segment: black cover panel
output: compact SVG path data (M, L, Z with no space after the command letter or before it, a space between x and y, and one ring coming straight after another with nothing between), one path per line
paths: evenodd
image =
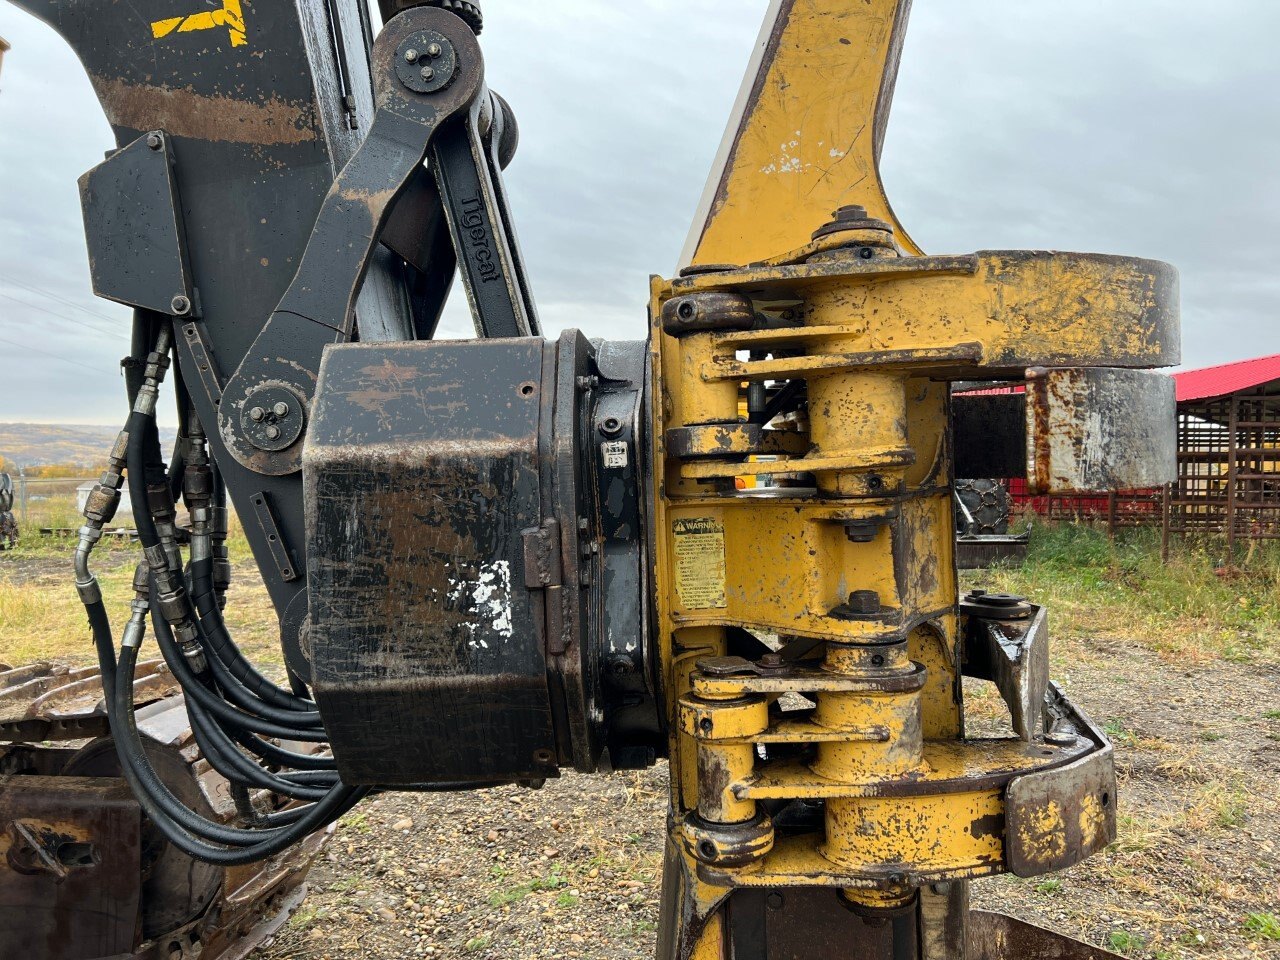
M536 778L554 775L557 767L546 660L523 562L523 531L539 527L539 422L544 380L544 341L528 340L338 346L326 351L304 461L311 625L309 635L316 695L343 779L352 784Z

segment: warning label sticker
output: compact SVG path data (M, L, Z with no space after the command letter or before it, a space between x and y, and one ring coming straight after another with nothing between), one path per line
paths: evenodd
M687 609L726 608L725 589L725 543L723 522L715 517L674 519L673 526L676 584L681 605Z

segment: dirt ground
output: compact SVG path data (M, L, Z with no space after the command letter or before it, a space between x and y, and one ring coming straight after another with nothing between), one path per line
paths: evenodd
M1054 673L1068 694L1107 729L1116 744L1121 781L1119 840L1104 854L1061 875L1034 881L1000 878L974 884L976 906L1004 911L1137 958L1280 958L1280 683L1269 657L1236 662L1214 655L1185 658L1157 654L1142 643L1099 638L1074 627L1054 640ZM426 957L634 959L652 956L657 920L662 829L666 803L666 767L642 773L596 777L568 776L537 791L509 788L455 795L389 795L364 803L341 822L334 840L313 871L311 893L287 925L252 956L265 960ZM0 587L47 582L64 589L65 558L9 556L0 573ZM991 724L1002 708L984 684L972 685L974 725ZM124 551L106 554L98 567L126 577L133 557Z
M595 778L569 776L536 792L507 787L472 795L384 797L365 804L341 824L335 842L314 872L313 892L285 930L258 955L271 960L325 960L349 957L636 958L652 956L656 926L667 769L661 765L650 772ZM1068 645L1058 658L1066 690L1116 738L1121 781L1121 837L1106 854L1056 877L1032 881L1002 878L975 883L975 905L1010 913L1135 957L1280 958L1280 944L1246 928L1248 915L1280 910L1280 717L1276 678L1272 669L1225 663L1183 669L1153 660L1141 647L1084 641Z

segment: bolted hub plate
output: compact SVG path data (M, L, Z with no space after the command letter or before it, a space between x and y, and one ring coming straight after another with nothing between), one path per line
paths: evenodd
M429 29L416 32L402 42L396 51L395 68L397 76L405 87L419 93L429 94L445 89L452 82L457 66L457 54L451 42L440 33Z
M283 385L273 384L258 387L249 394L241 412L241 424L246 438L258 449L274 452L286 449L294 444L302 434L305 423L305 411L297 394Z

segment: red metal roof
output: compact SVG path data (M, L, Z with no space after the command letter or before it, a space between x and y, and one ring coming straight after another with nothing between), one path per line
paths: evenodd
M1177 402L1213 398L1280 379L1280 354L1276 354L1242 361L1176 373L1175 377Z
M1222 396L1280 379L1280 353L1242 361L1175 373L1173 377L1175 381L1177 402L1199 400ZM963 391L965 396L993 395L1025 392L1023 384Z

